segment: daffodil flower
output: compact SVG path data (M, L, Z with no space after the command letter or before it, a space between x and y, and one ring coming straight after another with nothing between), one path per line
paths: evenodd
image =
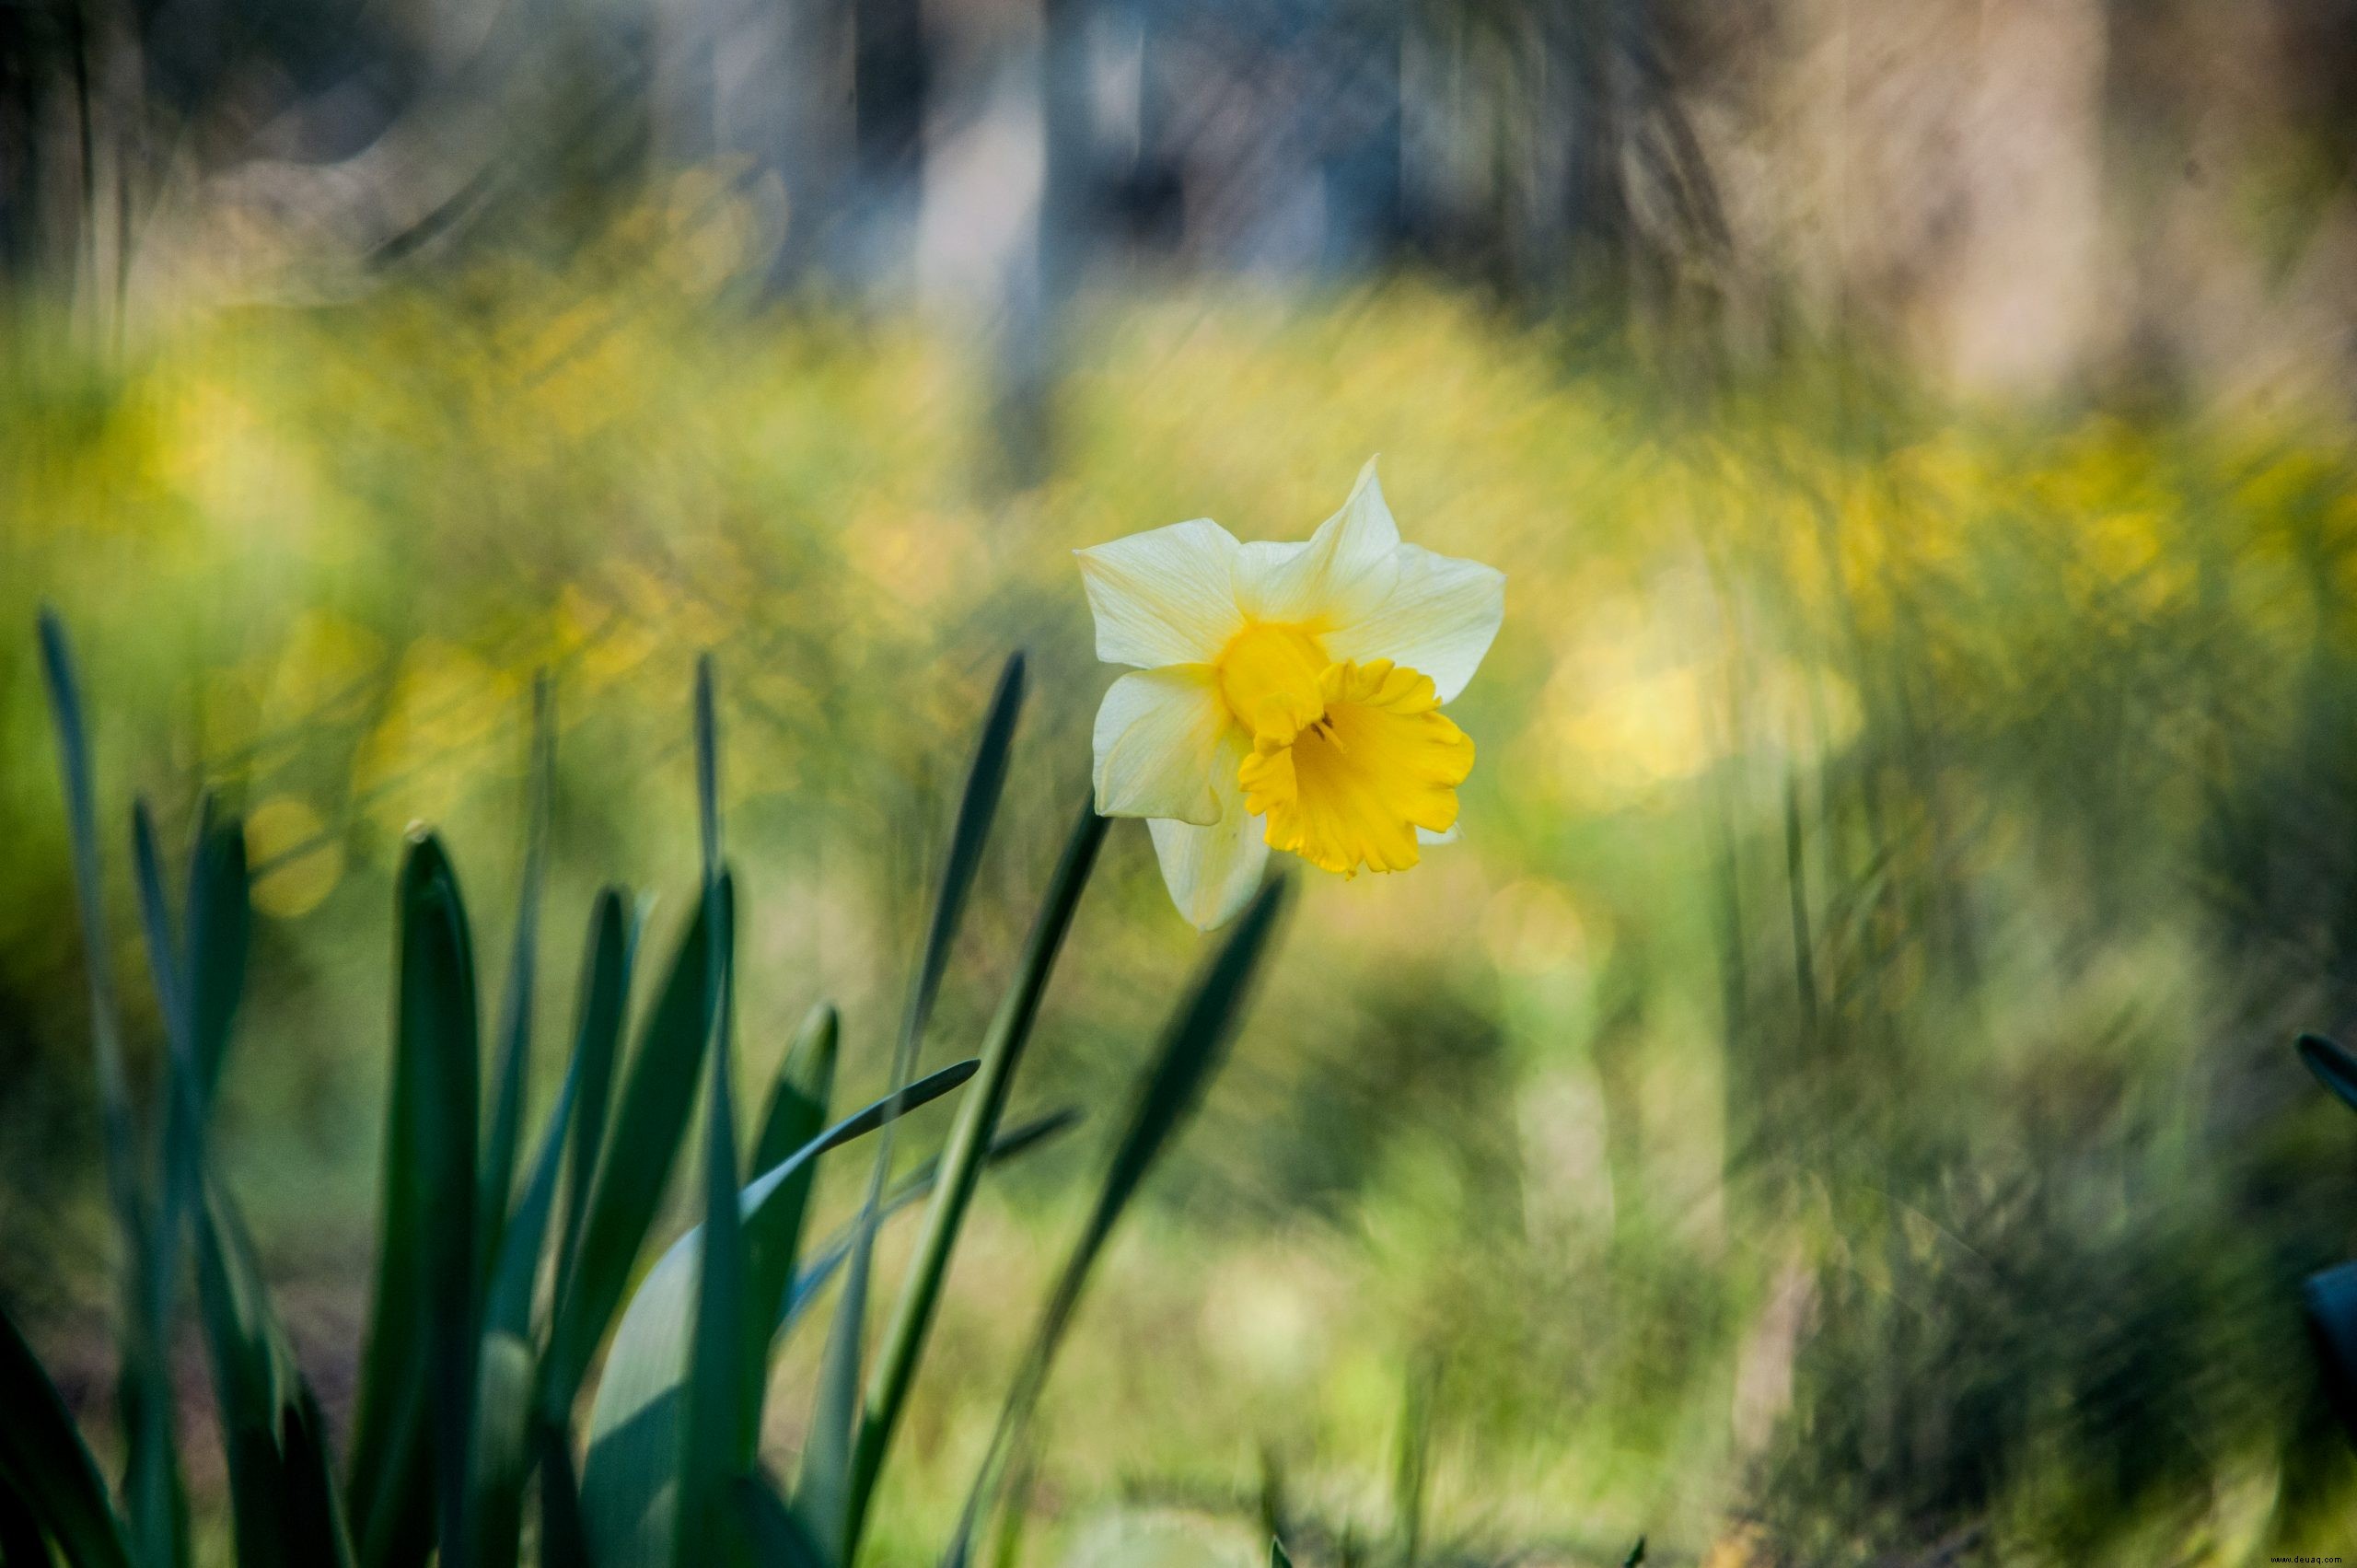
M1439 708L1459 693L1487 652L1503 618L1504 575L1494 569L1402 542L1369 461L1344 506L1303 543L1241 542L1208 518L1170 525L1077 552L1104 662L1137 667L1113 682L1096 719L1094 784L1100 814L1146 819L1170 897L1190 922L1207 930L1237 914L1259 885L1272 847L1343 876L1414 866L1421 846L1451 834L1457 819L1457 789L1473 768L1475 745Z

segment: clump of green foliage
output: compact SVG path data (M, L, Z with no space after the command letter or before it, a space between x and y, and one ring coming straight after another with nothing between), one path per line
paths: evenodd
M192 1556L166 1359L189 1251L226 1458L239 1563L463 1568L751 1564L837 1568L853 1562L983 1168L1070 1126L1072 1112L1003 1127L1011 1086L1108 824L1084 807L1050 882L1013 980L975 1057L918 1075L928 1022L1002 792L1025 683L1019 656L1006 666L981 728L892 1058L889 1093L845 1116L830 1106L840 1029L830 1006L812 1010L740 1151L735 1061L735 875L724 854L711 662L699 664L694 709L702 865L696 903L625 1052L642 935L626 892L609 887L594 901L563 1085L527 1159L524 1121L552 730L545 685L538 695L533 805L506 987L486 1040L472 925L451 856L431 830L412 830L398 879L395 1023L374 1288L348 1463L338 1464L317 1399L273 1308L226 1174L207 1146L207 1117L235 1034L251 928L246 839L236 817L203 810L174 907L148 808L136 807L131 830L139 914L168 1051L144 1137L129 1081L103 912L87 731L73 658L58 621L42 617L43 671L58 732L89 974L110 1192L122 1248L119 1397L126 1455L120 1487L109 1487L55 1387L11 1321L0 1327L0 1562L176 1568ZM1284 901L1272 883L1202 966L1135 1088L1087 1217L1039 1318L944 1560L962 1564L994 1507L1092 1268L1115 1224L1217 1071ZM795 1480L772 1472L759 1442L773 1353L834 1279L841 1282ZM862 1202L843 1234L812 1246L803 1233L818 1160L870 1135L877 1149ZM879 1341L868 1343L876 1234L888 1215L923 1201L925 1227ZM956 1093L958 1119L938 1158L892 1179L897 1120ZM640 1278L638 1264L684 1155L702 1219ZM702 1149L690 1151L700 1087Z

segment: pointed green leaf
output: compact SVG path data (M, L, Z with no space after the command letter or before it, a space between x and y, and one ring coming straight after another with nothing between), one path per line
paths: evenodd
M131 1539L144 1563L176 1567L188 1560L187 1519L172 1427L171 1393L163 1326L152 1317L160 1285L152 1280L153 1221L141 1183L142 1156L122 1051L121 1017L103 910L88 736L77 672L64 628L53 610L44 606L38 619L43 677L56 734L88 986L108 1189L123 1254L117 1403L125 1443L125 1493Z
M872 1192L854 1226L846 1274L820 1363L811 1426L806 1434L794 1503L795 1516L807 1522L813 1541L828 1563L848 1568L852 1553L851 1523L854 1429L859 1394L863 1331L872 1271L873 1239L880 1216L880 1203Z
M268 1300L251 1243L227 1193L215 1182L204 1182L196 1220L200 1312L205 1326L229 1471L234 1524L239 1568L328 1568L354 1561L335 1489L324 1421Z
M632 1297L598 1384L589 1419L588 1447L583 1469L585 1523L599 1568L640 1568L669 1562L678 1524L676 1484L679 1454L682 1392L702 1266L702 1227L682 1236L647 1274ZM970 1060L932 1074L900 1094L886 1096L830 1128L737 1193L739 1224L747 1232L764 1225L770 1207L786 1200L799 1178L820 1156L959 1086L973 1075L977 1064Z
M2352 1109L2357 1109L2357 1059L2334 1041L2318 1035L2307 1034L2300 1037L2296 1046L2304 1063L2324 1086Z
M532 1464L537 1361L531 1344L532 1308L543 1249L577 1099L594 1042L578 1040L556 1103L549 1114L523 1192L501 1241L487 1300L478 1391L472 1489L468 1506L476 1568L506 1568L517 1561L527 1483ZM593 916L592 970L598 962L597 933L606 922ZM610 1037L607 1037L603 1055L610 1063Z
M981 854L1004 786L1014 733L1025 693L1025 658L1019 653L1008 658L995 689L969 769L933 909L895 1053L894 1083L906 1082L913 1074L924 1030L981 863Z
M253 1249L228 1195L210 1177L204 1129L243 989L250 920L242 827L236 819L216 821L207 802L189 865L187 970L181 975L163 900L152 828L143 805L134 816L134 852L143 919L169 1037L163 1233L176 1239L182 1211L193 1211L199 1298L223 1432L238 1558L244 1566L349 1564L352 1554L331 1481L324 1424L269 1301ZM159 1249L157 1268L174 1272L176 1248ZM156 1308L160 1320L170 1319L168 1295Z
M744 1520L746 1533L752 1548L752 1561L761 1568L824 1568L825 1559L806 1528L766 1474L741 1476L735 1483L734 1495Z
M889 1133L880 1138L820 1373L811 1423L806 1435L793 1506L828 1560L847 1564L855 1548L856 1474L861 1379L874 1232L893 1155ZM912 1075L955 935L959 927L1005 780L1013 737L1024 693L1026 662L1020 652L1008 659L997 685L970 762L923 947L894 1053L890 1080L897 1088Z
M0 1310L0 1408L8 1413L0 1423L0 1482L12 1490L57 1546L69 1568L130 1568L132 1556L98 1470L61 1398L11 1318Z
M578 1483L573 1456L563 1433L536 1420L534 1443L540 1481L541 1524L540 1541L541 1568L590 1568L591 1562Z
M645 1020L594 1181L578 1249L556 1309L551 1345L542 1365L541 1418L563 1427L586 1369L619 1307L633 1264L668 1188L693 1106L706 1043L714 1025L707 986L707 911L700 900L654 1008Z
M517 1332L489 1325L480 1342L470 1481L466 1517L470 1561L479 1568L511 1568L518 1560L524 1494L529 1469L535 1365L531 1345Z
M605 1136L611 1082L631 987L635 930L624 890L610 886L600 890L593 907L580 983L573 1060L577 1073L577 1090L565 1149L564 1211L554 1271L561 1293L573 1270L599 1152Z
M739 1204L729 1030L733 934L725 871L705 894L719 938L714 944L714 982L720 993L718 1034L709 1050L710 1088L705 1126L704 1212L684 1399L686 1415L680 1458L680 1504L674 1562L680 1568L719 1568L746 1560L730 1481L743 1471L739 1457L753 1448L755 1403L747 1379L745 1238ZM708 659L701 686L703 747L710 749Z
M443 1540L442 1568L462 1568L466 1544L456 1538L466 1494L475 1376L479 1028L470 935L455 873L436 837L413 837L401 874L397 898L400 946L393 1078L388 1110L377 1271L362 1370L353 1464L353 1523L364 1568L402 1568L419 1562L437 1533Z
M216 819L207 802L192 856L187 912L190 1032L199 1077L196 1086L199 1108L211 1106L242 996L252 927L247 847L241 822L234 818Z
M1288 885L1279 878L1260 892L1200 972L1176 1014L1132 1103L1128 1123L1116 1147L1091 1214L1059 1277L1009 1393L951 1542L950 1560L962 1562L997 1488L1008 1455L1018 1448L1096 1260L1119 1219L1171 1139L1196 1109L1226 1053L1283 908Z
M30 1504L6 1480L0 1480L0 1564L7 1568L53 1568L53 1559L42 1530Z
M1104 840L1108 820L1085 805L1054 873L1011 985L985 1040L975 1091L965 1098L943 1156L943 1171L919 1248L880 1349L858 1433L848 1532L854 1550L862 1533L866 1509L911 1383L945 1283L955 1244L1002 1116L1055 963Z
M528 786L524 854L513 944L498 1027L499 1056L494 1077L493 1108L479 1174L477 1203L482 1278L489 1278L505 1221L524 1114L535 991L539 918L553 766L552 685L545 670L535 677L532 698L530 783Z
M839 1044L839 1018L830 1005L814 1006L798 1031L772 1089L756 1144L751 1168L757 1172L776 1167L822 1132L832 1091ZM746 1226L745 1366L765 1368L774 1325L795 1275L816 1167L805 1166ZM739 1467L750 1469L765 1400L767 1377L751 1378L753 1404Z
M812 1255L810 1262L798 1271L777 1312L772 1337L782 1341L850 1256L853 1227L848 1226L829 1237ZM1014 1157L1076 1125L1082 1118L1077 1109L1068 1108L1025 1122L999 1136L986 1157L993 1166ZM929 1195L935 1186L938 1160L927 1159L897 1184L880 1209L881 1218L888 1219Z

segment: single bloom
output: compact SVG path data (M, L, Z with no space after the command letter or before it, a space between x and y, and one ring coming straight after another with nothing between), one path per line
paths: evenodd
M1167 885L1181 914L1206 930L1236 915L1260 884L1271 849L1289 852L1329 872L1400 871L1417 864L1421 846L1451 835L1457 819L1457 791L1474 765L1475 745L1440 709L1462 690L1489 649L1504 616L1504 574L1402 542L1369 460L1345 505L1304 543L1241 542L1208 518L1178 523L1077 552L1103 661L1134 667L1109 690L1095 724L1095 794L1100 814L1146 819Z

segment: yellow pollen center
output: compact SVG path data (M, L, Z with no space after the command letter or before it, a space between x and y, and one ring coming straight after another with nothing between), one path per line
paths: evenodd
M1255 738L1288 742L1299 730L1317 720L1324 706L1319 688L1320 678L1330 663L1319 643L1305 627L1291 623L1252 622L1233 635L1213 662L1221 695L1236 720Z
M1436 690L1428 676L1387 660L1327 665L1316 677L1315 706L1287 731L1282 724L1254 724L1254 750L1238 767L1247 809L1266 819L1266 842L1332 872L1352 876L1361 865L1380 872L1406 869L1419 862L1418 827L1438 833L1455 825L1458 807L1455 791L1474 765L1475 744L1439 710ZM1263 718L1291 717L1306 707L1296 688L1273 684L1249 691ZM1223 693L1227 693L1228 671L1222 668Z

